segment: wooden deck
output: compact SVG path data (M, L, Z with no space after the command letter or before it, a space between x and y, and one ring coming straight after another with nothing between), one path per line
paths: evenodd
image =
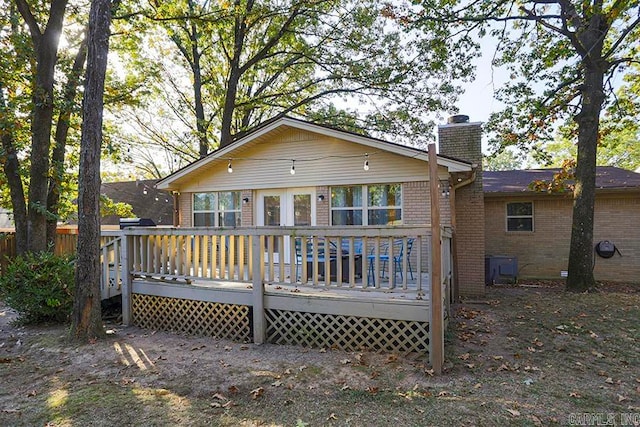
M429 303L428 292L419 292L410 283L408 289L384 289L372 287L356 288L320 285L281 283L277 281L264 284L264 303L266 309L312 310L319 313L371 317L379 317L388 319L426 321L429 317ZM159 280L147 277L135 277L131 284L133 293L229 304L252 305L253 284L246 282L211 280L195 280L175 279ZM428 280L427 274L423 273L424 281Z
M191 334L208 335L240 341L281 343L320 347L334 347L354 351L364 348L387 351L418 352L428 351L431 319L431 247L429 229L424 227L358 228L320 227L250 227L231 229L146 228L117 231L104 250L102 258L109 261L109 271L104 277L116 277L122 293L124 323L132 323L150 329L167 329ZM447 272L441 285L445 296L449 294L451 275L450 252L446 252L442 271ZM309 248L328 247L342 248L324 258L325 254L295 243L297 239L305 239ZM402 253L408 242L414 243L414 252ZM442 301L446 319L449 297ZM279 262L284 258L291 259L293 263ZM357 246L362 248L360 254L353 251Z

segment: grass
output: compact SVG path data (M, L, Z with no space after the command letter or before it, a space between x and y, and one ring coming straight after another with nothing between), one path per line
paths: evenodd
M344 425L362 426L487 425L567 425L572 414L614 414L619 424L622 413L640 413L640 293L634 288L611 289L595 294L565 294L559 287L536 287L489 288L485 303L456 305L447 335L445 374L437 378L429 375L425 357L363 353L358 354L292 347L239 345L202 338L193 338L129 329L114 339L74 349L61 341L64 331L59 328L18 329L21 346L9 335L0 335L9 345L0 348L0 425L204 425L221 426L256 425L307 426ZM142 357L143 364L128 364L114 356L113 348L116 344Z

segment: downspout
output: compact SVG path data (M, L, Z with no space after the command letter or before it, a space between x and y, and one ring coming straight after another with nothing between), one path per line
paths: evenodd
M477 165L472 165L473 168L470 177L462 180L454 184L452 183L450 190L450 206L451 218L452 240L452 249L453 279L452 284L453 298L453 302L459 302L458 261L457 253L456 216L456 206L455 202L456 196L456 190L474 182L476 178Z

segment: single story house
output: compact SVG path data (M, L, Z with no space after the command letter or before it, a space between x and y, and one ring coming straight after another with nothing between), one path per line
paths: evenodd
M428 153L423 150L288 117L267 122L249 134L168 176L157 183L157 189L173 193L177 205L175 223L183 227L290 226L360 226L431 225ZM484 294L484 224L481 164L480 123L469 123L467 116L455 116L449 123L439 128L440 152L437 157L439 183L442 189L441 206L441 225L453 228L454 252L458 267L454 275L460 295L478 296Z
M518 258L518 277L525 278L559 279L566 272L569 254L572 218L572 192L558 193L537 192L531 189L529 184L537 180L550 181L558 169L537 169L533 170L484 171L483 176L485 215L485 251L488 256L501 255ZM615 167L597 167L594 230L594 274L597 281L620 281L634 283L640 282L640 174ZM601 241L612 242L617 250L603 253L604 257L599 254L595 247Z

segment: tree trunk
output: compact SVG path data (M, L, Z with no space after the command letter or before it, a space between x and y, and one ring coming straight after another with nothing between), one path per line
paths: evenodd
M17 254L20 255L27 251L28 244L27 231L27 211L24 194L23 186L19 170L19 162L14 143L12 128L4 122L0 128L0 136L2 145L3 155L2 164L4 173L7 179L13 210L15 228L16 250ZM6 112L6 104L2 85L0 85L0 112L5 117L9 116Z
M209 146L206 121L204 113L204 106L202 96L202 79L201 58L202 54L199 49L199 38L201 35L198 30L197 24L193 21L191 21L189 37L190 37L191 51L192 60L191 64L193 76L194 102L196 117L196 126L199 142L199 157L204 157L208 154ZM189 9L191 14L194 14L195 7L193 0L189 0Z
M192 42L192 52L193 58L192 69L194 80L193 84L194 94L194 99L196 118L196 126L199 142L199 155L201 158L207 156L209 149L206 121L204 113L204 108L202 96L202 74L200 62L200 58L201 54L198 50L197 29L195 28L195 24L192 24L192 33L193 37Z
M50 7L48 19L45 30L41 32L36 20L25 0L16 0L17 7L29 28L36 58L35 85L33 92L33 108L31 122L32 143L30 157L30 171L28 195L27 230L27 243L29 251L38 252L47 250L47 202L51 133L54 106L53 99L54 75L57 58L58 45L66 8L67 0L53 0Z
M111 18L110 0L92 0L89 22L87 66L84 98L83 103L83 123L81 143L78 206L78 235L76 283L71 339L79 341L87 341L104 335L101 318L100 265L100 217L99 213L100 177L100 159L102 136L102 125L104 86L109 46L109 29Z
M47 220L47 242L48 248L55 244L59 208L60 192L61 183L64 177L66 145L71 115L75 102L77 91L82 75L86 58L87 45L86 39L82 41L77 53L64 92L64 96L60 113L58 118L55 135L55 143L51 160L51 174L49 178L47 205L47 210L50 214Z
M221 122L220 148L227 146L233 141L232 127L238 87L242 75L241 71L240 62L246 34L246 24L245 17L238 12L235 19L234 32L234 37L233 56L230 60L230 67ZM253 5L253 1L249 0L246 5L246 10L248 14L251 10Z
M222 148L230 144L233 140L232 128L234 109L235 111L235 102L237 95L237 90L240 78L239 67L231 65L232 67L227 85L224 105L221 124L220 144L219 147Z
M606 19L597 15L592 17L589 27L581 36L582 46L590 47L583 59L584 81L580 112L575 118L578 125L578 141L575 178L573 217L566 290L576 292L582 292L594 289L596 284L593 272L594 264L594 250L593 241L597 144L599 136L599 120L604 100L604 73L608 65L602 57L602 34L606 29Z

